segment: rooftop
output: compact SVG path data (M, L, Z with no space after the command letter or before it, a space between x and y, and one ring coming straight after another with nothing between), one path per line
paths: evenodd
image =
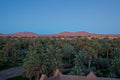
M112 78L108 78L98 77L92 72L91 72L86 76L80 76L68 75L64 75L59 71L61 70L57 69L53 76L49 78L45 75L43 74L40 79L41 80L120 80L120 79Z

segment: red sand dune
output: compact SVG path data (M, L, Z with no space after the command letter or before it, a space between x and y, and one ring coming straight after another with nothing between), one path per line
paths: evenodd
M46 35L37 34L30 32L20 32L12 34L0 34L0 36L5 36L18 37L32 37L45 36L52 36L57 37L62 36L67 37L78 36L82 36L93 37L102 38L106 37L113 38L120 37L120 34L95 34L82 31L80 32L61 32L57 34L50 34L48 35L44 34Z
M30 32L17 32L19 33L7 34L1 34L0 36L5 36L18 37L36 37L40 35Z

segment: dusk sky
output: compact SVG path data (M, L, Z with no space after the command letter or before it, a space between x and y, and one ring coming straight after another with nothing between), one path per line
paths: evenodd
M120 0L0 0L0 33L4 33L6 34L10 33L23 32L33 32L39 34L52 34L61 32L66 31L73 32L84 31L92 33L111 34L111 33L116 34L120 34Z

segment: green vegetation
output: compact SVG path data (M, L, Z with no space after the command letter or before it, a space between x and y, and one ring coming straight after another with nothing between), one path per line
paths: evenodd
M85 37L73 37L73 38L69 40L68 37L61 39L60 37L56 38L52 37L53 38L46 37L42 37L34 38L36 37L29 38L25 37L21 38L13 37L0 37L0 70L4 69L5 67L8 68L15 66L22 65L24 66L25 70L25 76L30 79L33 80L39 80L39 79L41 76L41 74L45 74L48 76L52 76L55 70L58 68L62 71L66 68L63 67L67 64L73 65L69 68L71 69L65 74L79 75L83 75L83 76L87 75L90 71L92 71L99 77L113 77L120 78L120 38L113 39L109 39L107 38L101 39L95 38L89 39ZM9 62L9 66L8 64Z

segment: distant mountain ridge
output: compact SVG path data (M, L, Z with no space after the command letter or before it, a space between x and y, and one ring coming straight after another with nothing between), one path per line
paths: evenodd
M57 37L62 36L63 37L67 37L80 36L92 37L96 37L100 38L108 36L109 37L120 37L120 34L96 34L90 33L83 31L79 31L81 32L61 32L57 34L38 34L30 32L19 32L11 34L0 34L0 36L5 36L18 37L32 37L45 36L50 36L51 37L52 36Z
M0 34L0 36L5 36L18 37L34 37L35 36L36 37L40 35L30 32L16 32L18 33L8 34Z

